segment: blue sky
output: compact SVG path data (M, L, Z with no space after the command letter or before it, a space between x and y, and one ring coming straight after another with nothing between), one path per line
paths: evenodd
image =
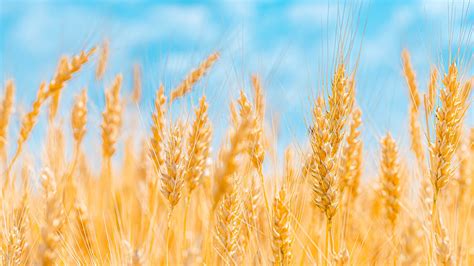
M134 125L146 131L155 89L162 81L169 90L179 82L184 75L202 59L217 49L223 55L208 77L201 82L187 100L178 102L177 110L193 106L204 91L210 102L211 117L216 127L217 143L219 143L226 126L229 99L236 98L241 87L249 91L249 75L256 72L262 76L267 95L268 111L279 123L279 148L293 141L304 143L312 100L321 89L321 82L328 78L324 71L332 66L334 39L337 23L352 22L349 31L355 38L352 61L361 53L357 75L358 102L364 113L364 139L368 145L376 145L381 134L390 129L401 143L406 143L407 128L408 94L401 72L400 53L404 47L410 50L421 90L425 90L430 64L446 67L449 39L459 46L458 37L473 33L474 12L473 3L458 1L362 1L354 5L335 4L331 1L182 1L176 4L165 1L25 1L0 0L0 73L2 80L13 77L17 85L17 117L30 104L41 81L50 79L61 54L72 54L99 43L106 37L111 43L111 58L105 80L99 83L93 79L94 65L89 65L66 89L61 108L66 119L72 98L84 85L88 87L91 100L90 139L99 135L100 114L103 104L103 89L118 72L125 74L125 93L130 92L132 67L135 62L143 65L143 80L144 90L142 104L135 111L143 117ZM461 42L465 60L473 62L474 39L472 35ZM467 119L470 126L474 125L472 110ZM474 75L472 64L465 71L467 75ZM11 133L14 137L18 129L17 124ZM465 32L460 35L461 23Z

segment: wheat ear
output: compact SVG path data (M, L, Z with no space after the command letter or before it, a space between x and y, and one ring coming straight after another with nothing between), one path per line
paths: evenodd
M105 74L109 56L109 41L106 39L104 39L100 48L99 58L97 64L95 76L97 80L101 80Z
M135 104L139 104L141 98L142 90L141 70L141 68L139 64L138 63L133 65L133 82L132 99Z
M217 52L212 54L207 58L194 70L172 91L170 99L170 104L175 100L182 97L186 94L193 88L194 84L198 82L206 73L212 66L219 57L219 53Z
M42 239L43 251L41 256L43 265L56 265L58 261L58 252L60 241L62 228L64 221L64 216L59 195L58 194L55 179L50 170L48 169L44 169L41 175L41 182L45 195L45 201L46 205L44 227L42 230Z
M13 106L14 97L15 91L15 85L12 79L6 81L5 86L5 93L2 101L0 105L0 152L6 161L6 146L8 135L8 126Z
M241 197L237 188L239 184L238 178L234 175L231 187L230 192L225 195L221 203L217 212L217 222L216 227L217 241L217 249L220 250L219 255L225 264L234 265L238 263L239 251L239 238L241 229L242 211Z
M212 129L207 112L208 106L205 95L200 100L198 108L195 111L196 118L192 126L190 135L187 142L189 158L186 175L186 180L189 190L189 195L195 189L204 176L209 175L209 162L211 158L210 155L210 147L212 135Z
M162 84L156 93L154 105L154 111L152 115L152 122L151 128L152 134L150 140L150 150L149 152L155 171L160 172L161 168L164 164L164 144L165 118L165 108L166 98L164 94L164 88Z
M273 238L272 245L274 261L274 265L291 265L292 261L292 250L291 250L293 239L292 241L291 231L292 231L290 219L290 211L289 200L287 196L287 191L285 185L283 185L274 199L273 208L273 228L272 232Z
M185 168L184 156L185 156L182 143L183 125L177 124L172 129L169 135L169 138L166 149L165 171L162 172L161 183L161 191L169 203L169 208L166 235L166 263L168 266L169 254L169 238L171 227L171 219L174 208L178 203L181 198L184 184Z
M3 194L5 191L9 186L10 182L10 172L14 164L18 158L22 150L24 144L29 137L32 130L37 121L40 111L41 107L45 100L47 96L46 91L46 84L43 82L40 86L35 100L32 105L33 106L32 110L28 113L26 115L23 119L20 128L20 132L15 153L7 168L5 181L3 189Z
M50 120L54 119L57 112L61 90L65 86L66 82L70 80L74 74L80 70L83 66L85 64L89 61L90 57L95 53L96 48L93 48L86 52L82 50L80 54L75 56L69 61L68 57L64 56L61 58L59 63L58 68L54 77L49 84L47 93L49 98L51 95L50 116Z
M380 175L382 194L384 200L387 213L387 218L390 222L393 228L395 228L396 222L400 209L400 170L397 144L389 132L381 141L382 151L382 157L380 165Z

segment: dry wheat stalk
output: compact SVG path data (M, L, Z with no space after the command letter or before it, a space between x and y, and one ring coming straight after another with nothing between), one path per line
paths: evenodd
M190 91L196 82L197 82L201 79L212 66L219 57L219 53L217 52L212 54L207 58L194 70L171 92L170 103L171 103L176 99L182 97Z

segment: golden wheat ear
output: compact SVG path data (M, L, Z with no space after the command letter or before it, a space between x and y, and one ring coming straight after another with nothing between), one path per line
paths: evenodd
M219 58L220 54L217 52L212 54L207 58L194 70L173 90L172 90L170 98L170 104L175 100L182 97L191 91L193 87L207 72L217 60Z
M6 161L6 147L8 135L8 127L13 107L14 98L15 90L15 86L14 81L11 79L6 81L5 86L5 90L4 94L3 99L0 105L0 154Z

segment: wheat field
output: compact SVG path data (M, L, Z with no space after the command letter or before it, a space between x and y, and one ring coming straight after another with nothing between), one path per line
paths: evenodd
M401 153L399 138L388 130L381 135L377 149L365 149L362 135L366 129L362 109L356 99L358 90L357 65L336 53L333 71L328 74L326 88L312 99L305 146L289 145L281 154L281 164L268 159L275 141L271 125L272 114L267 112L267 89L258 73L246 77L250 88L240 90L227 108L200 91L199 97L185 112L175 112L176 108L205 77L212 75L222 51L210 53L178 83L168 87L161 83L154 91L153 112L137 114L131 108L142 100L142 79L146 79L138 65L133 68L133 88L131 96L123 93L124 74L114 72L103 91L105 102L100 118L90 119L89 89L74 90L75 97L67 115L59 110L69 82L85 72L94 73L96 80L104 80L110 63L110 43L106 40L73 54L60 57L51 79L39 84L36 96L23 113L17 135L9 134L13 110L20 104L15 101L15 79L5 80L0 105L0 151L2 176L0 202L0 260L2 265L468 265L474 264L474 234L471 229L474 224L474 127L465 120L472 101L474 77L468 76L472 55L446 57L444 65L432 65L429 77L418 77L408 49L400 50L400 68L409 97L406 137L409 141L410 154ZM215 105L229 117L226 132L220 145L213 145L215 124L209 117L208 107ZM124 128L132 127L132 119L144 120L148 127L146 133L123 136ZM40 139L41 145L27 146L41 118L45 120L46 134ZM375 174L366 170L366 161L376 157L378 168ZM102 145L96 147L86 146L83 139L88 135ZM29 160L29 153L41 153L41 163ZM97 119L98 131L88 129ZM420 86L420 80L427 81L426 89Z

